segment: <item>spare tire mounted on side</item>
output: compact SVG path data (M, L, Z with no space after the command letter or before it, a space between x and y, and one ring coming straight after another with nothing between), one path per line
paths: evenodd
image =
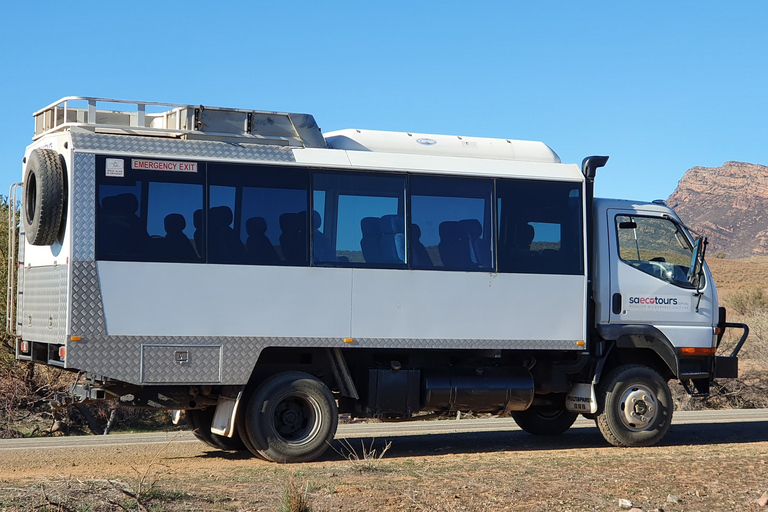
M57 239L62 227L62 217L64 212L65 194L65 185L63 160L56 151L47 149L35 149L29 155L24 175L23 190L22 218L26 239L33 245L44 246L53 244Z

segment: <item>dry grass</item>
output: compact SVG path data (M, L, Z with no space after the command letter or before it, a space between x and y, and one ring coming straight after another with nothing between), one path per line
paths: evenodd
M297 488L292 477L289 481L288 485L283 495L283 498L279 512L313 512L308 499L306 490L301 490Z
M686 397L676 393L678 400L677 406L684 409L713 408L768 408L768 257L753 257L741 260L733 260L709 258L708 262L718 289L721 305L728 309L728 321L748 324L750 331L749 337L739 353L739 379L722 379L715 382L711 391L710 397L703 401ZM729 355L742 333L737 329L728 330L722 341L718 354Z
M330 446L336 453L345 458L351 463L353 467L359 471L376 471L380 469L380 465L383 458L387 451L391 448L392 442L388 442L381 450L381 452L374 448L375 438L371 439L367 447L364 440L361 440L361 448L359 453L351 442L343 438L338 441L341 446L337 448L333 445Z
M751 285L725 294L720 301L732 312L742 315L753 315L768 312L768 295L763 287L755 285Z
M721 259L708 257L707 263L714 277L719 293L722 295L747 287L759 287L764 289L768 289L768 257L754 257L736 260Z

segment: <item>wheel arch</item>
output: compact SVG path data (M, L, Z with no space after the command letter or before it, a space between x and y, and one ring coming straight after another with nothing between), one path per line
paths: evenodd
M320 347L299 347L267 346L262 349L254 362L248 384L252 388L257 387L260 383L277 374L289 371L303 372L311 375L323 382L333 391L339 391L339 385L333 371L333 363L329 349Z
M652 326L642 325L619 325L615 326L602 326L598 328L600 334L609 344L603 364L597 369L597 380L611 369L624 364L642 364L654 368L660 375L668 380L677 377L679 373L679 360L677 352L667 337L658 329Z

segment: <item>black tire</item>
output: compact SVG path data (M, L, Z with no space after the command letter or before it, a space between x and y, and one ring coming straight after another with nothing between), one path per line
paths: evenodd
M334 437L338 423L338 412L334 397L328 387L312 375L301 372L285 372L270 377L256 389L249 401L245 419L246 430L250 442L261 456L268 460L278 462L304 462L314 460L324 453Z
M239 437L235 436L231 438L219 435L211 432L211 427L215 410L212 406L205 409L186 410L186 414L188 422L193 429L193 433L197 439L214 448L229 451L237 451L246 450L245 446Z
M604 438L613 446L628 447L650 446L658 443L668 431L673 416L673 402L667 382L652 368L642 365L626 365L615 368L598 386L598 411L596 422Z
M564 398L548 405L540 405L532 406L525 410L512 412L511 415L520 428L526 432L533 435L539 435L550 436L562 434L570 428L578 417L578 413L568 411L565 407L565 403Z
M253 391L250 384L249 384L244 391L237 411L235 424L236 428L236 433L243 443L246 449L259 459L266 460L264 456L259 451L257 447L251 442L246 423L247 410Z
M63 160L57 152L49 149L37 149L32 151L28 157L24 177L22 211L21 216L26 238L32 245L43 246L52 245L58 239L63 227L63 218L66 195L65 190L66 184Z

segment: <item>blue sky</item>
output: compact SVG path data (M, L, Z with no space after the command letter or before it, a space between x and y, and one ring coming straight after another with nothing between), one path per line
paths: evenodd
M383 2L206 2L194 1L4 2L0 28L0 69L4 102L0 130L0 194L21 177L21 158L33 132L32 112L64 96L77 95L313 113L323 131L358 128L538 140L548 143L566 162L578 162L592 154L610 154L609 165L598 174L597 195L647 200L668 197L685 171L694 166L718 166L731 159L768 165L768 1L591 2L587 1L474 2L445 0L438 2L393 1Z

